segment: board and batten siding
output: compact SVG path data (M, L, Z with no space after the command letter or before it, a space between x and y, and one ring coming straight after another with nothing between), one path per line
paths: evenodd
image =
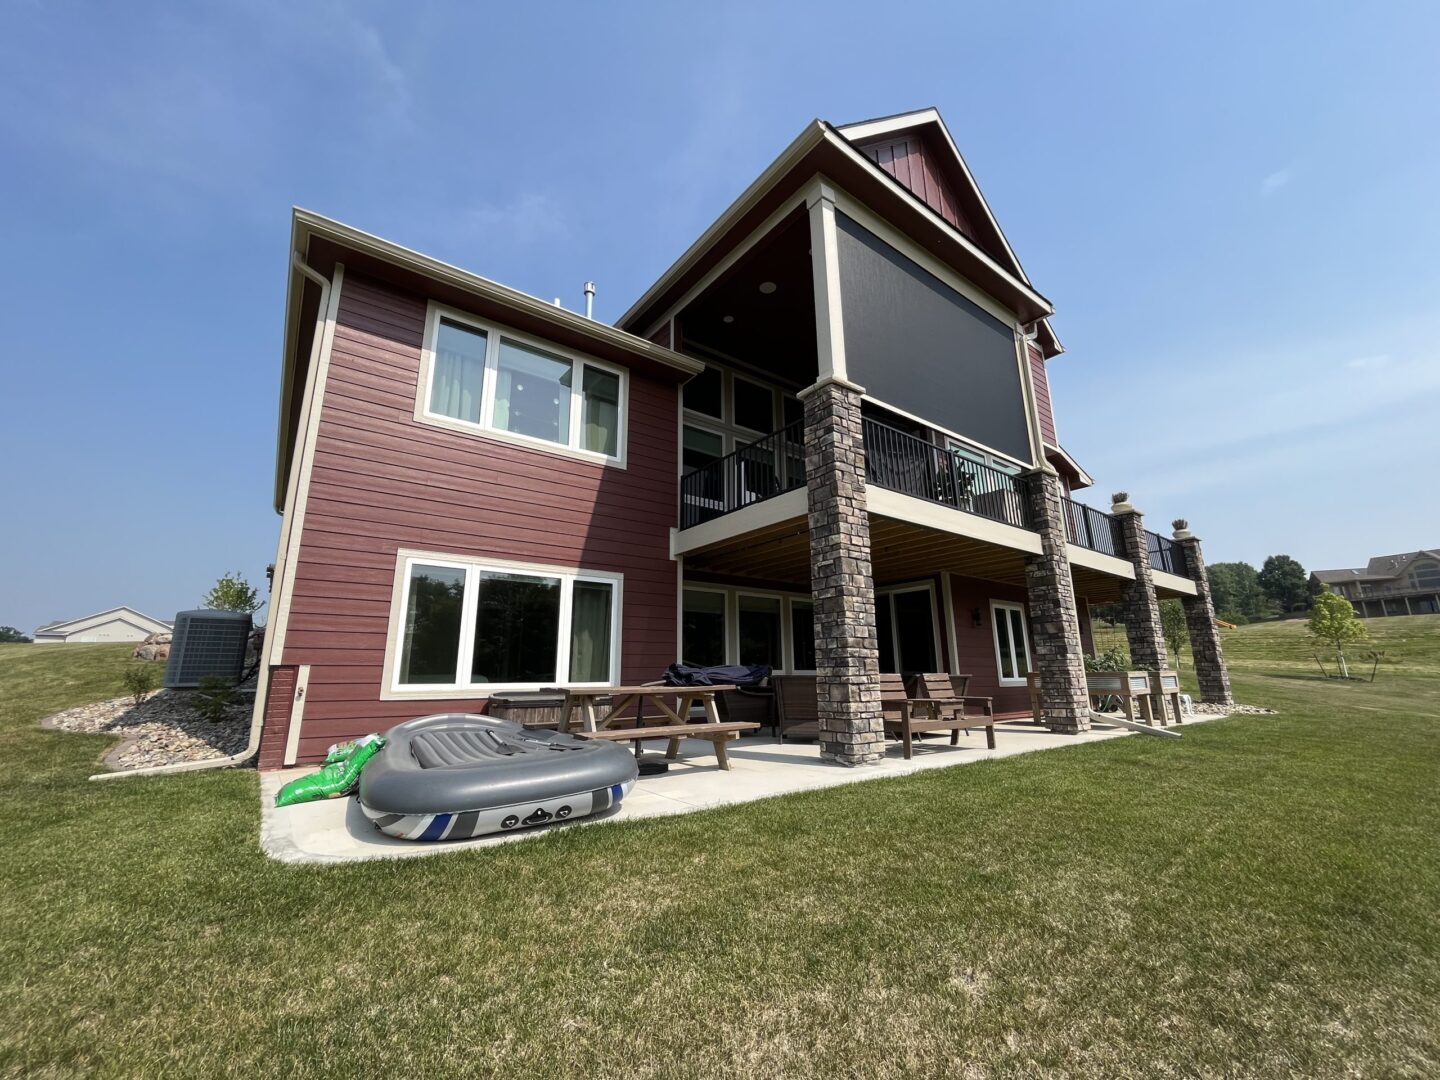
M1046 363L1042 351L1031 341L1026 345L1028 356L1040 431L1045 445L1059 447L1058 438L1049 388Z
M922 139L911 136L874 143L861 148L863 153L918 197L950 224L968 237L974 240L974 230L963 213L949 185L941 178L928 148Z
M312 665L296 759L300 764L320 760L329 744L429 713L484 710L484 699L382 701L380 697L398 549L623 573L621 682L656 679L675 658L676 573L668 551L669 529L675 524L677 387L632 370L629 385L626 468L610 466L416 422L414 418L427 300L355 274L344 279L299 547L282 665ZM284 744L288 716L266 725L266 745ZM262 768L280 764L275 755L262 753Z

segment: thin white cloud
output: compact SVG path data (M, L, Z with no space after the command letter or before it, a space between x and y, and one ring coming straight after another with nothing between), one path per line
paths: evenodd
M1261 194L1268 196L1277 192L1288 185L1293 180L1294 172L1292 168L1287 167L1271 173L1264 177L1261 182Z
M1355 370L1371 370L1389 366L1391 362L1391 356L1387 354L1379 354L1357 357L1346 361L1344 367Z

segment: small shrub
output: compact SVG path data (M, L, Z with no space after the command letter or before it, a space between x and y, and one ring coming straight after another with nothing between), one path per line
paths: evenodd
M1098 654L1085 656L1085 667L1087 671L1097 672L1106 671L1121 671L1130 670L1131 660L1127 649L1119 645L1114 645Z
M132 697L134 705L138 706L143 703L148 694L158 686L159 678L154 666L146 661L128 664L121 675L122 688Z
M203 717L211 722L217 722L223 719L227 708L234 703L236 695L233 682L225 677L212 675L203 677L200 681L193 700L194 708Z

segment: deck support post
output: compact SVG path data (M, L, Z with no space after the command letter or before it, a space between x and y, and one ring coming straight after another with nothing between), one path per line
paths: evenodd
M1195 670L1202 701L1224 705L1234 705L1234 700L1224 658L1209 585L1199 539L1186 528L1177 528L1173 537L1183 553L1186 575L1194 582L1197 591L1195 596L1182 599Z
M1168 655L1158 600L1155 591L1147 537L1142 514L1128 503L1123 501L1113 504L1111 512L1117 526L1117 538L1123 546L1122 556L1128 559L1135 571L1135 579L1122 585L1122 606L1129 650L1133 668L1153 671L1168 668Z
M1041 538L1042 553L1026 557L1025 567L1029 607L1033 666L1039 677L1040 720L1058 733L1078 733L1090 728L1090 704L1084 666L1084 654L1068 553L1062 501L1063 491L1058 474L1047 465L1027 475L1032 526Z
M884 757L884 736L879 696L878 647L869 527L865 491L865 456L861 418L861 388L831 375L801 392L805 413L804 431L817 679L819 739L822 758L850 766L876 764Z

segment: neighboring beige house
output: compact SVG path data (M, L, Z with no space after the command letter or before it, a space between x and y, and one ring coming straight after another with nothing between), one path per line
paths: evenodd
M122 606L80 618L56 623L36 629L33 636L36 643L140 642L153 633L169 633L172 628L171 624L151 617L128 607Z
M1372 558L1365 568L1314 571L1311 579L1350 601L1363 618L1440 612L1440 548Z

